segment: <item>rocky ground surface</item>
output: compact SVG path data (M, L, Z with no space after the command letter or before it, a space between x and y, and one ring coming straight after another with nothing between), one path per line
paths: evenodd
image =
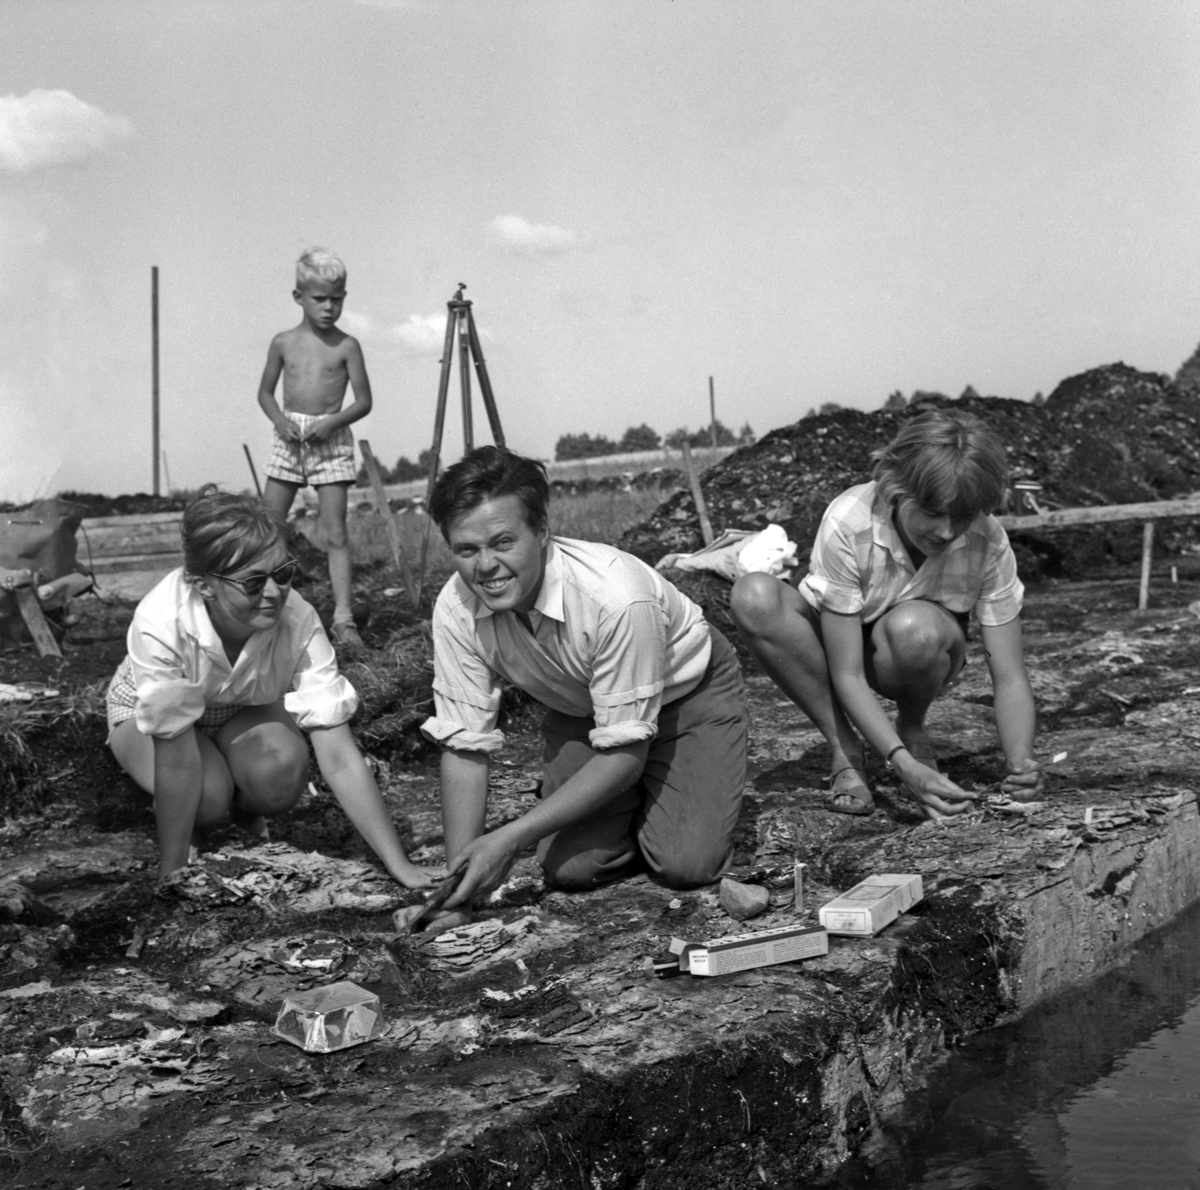
M414 899L374 866L328 796L316 787L261 846L230 829L216 834L186 880L166 894L155 888L150 806L114 768L97 714L99 685L120 658L129 608L81 602L62 671L44 670L27 649L0 655L0 682L42 680L59 694L0 707L4 824L0 831L0 1166L13 1188L222 1187L801 1187L842 1177L904 1147L889 1122L944 1048L1113 963L1127 945L1200 895L1200 838L1194 766L1200 721L1200 563L1181 557L1177 585L1156 576L1151 612L1136 614L1136 579L1128 573L1031 587L1025 622L1046 756L1066 751L1041 804L1013 806L994 795L1000 767L985 666L976 646L964 679L935 708L931 725L949 773L981 794L978 812L947 826L923 822L873 763L879 810L856 820L827 811L820 788L827 758L819 738L766 679L751 673L753 769L739 834L735 874L769 889L769 911L743 926L726 916L713 889L676 894L641 877L583 896L545 890L529 857L473 926L434 938L396 938L390 911ZM790 870L796 856L810 865L803 916L872 871L915 871L925 877L926 901L874 940L834 939L827 957L713 979L651 977L644 960L664 956L671 936L698 939L796 921ZM271 1034L283 995L347 978L380 996L386 1023L378 1039L336 1054L308 1054ZM388 801L416 858L441 858L436 778L428 757L403 758L386 733L364 733ZM514 703L508 728L514 744L493 780L489 821L503 822L531 804L538 774L533 710ZM344 658L361 680L390 663L375 647L420 628L379 612L365 652Z

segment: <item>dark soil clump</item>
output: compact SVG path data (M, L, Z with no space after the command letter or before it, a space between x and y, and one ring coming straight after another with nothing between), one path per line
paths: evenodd
M700 481L715 531L736 527L760 529L773 522L781 525L805 556L827 504L844 489L870 479L871 452L889 442L904 420L930 408L952 406L978 415L992 427L1006 447L1013 478L1034 478L1043 485L1042 505L1049 508L1131 503L1171 499L1200 490L1200 392L1178 389L1166 376L1141 372L1117 362L1064 380L1042 406L996 397L923 397L904 409L865 413L847 410L806 418L774 431L705 472ZM1080 576L1099 567L1136 560L1140 547L1140 525L1118 524L1013 536L1024 577ZM619 545L652 563L668 552L691 552L702 547L698 519L691 493L682 490L665 502L651 517L626 533ZM1175 554L1200 545L1200 532L1193 521L1166 522L1159 528L1159 550Z

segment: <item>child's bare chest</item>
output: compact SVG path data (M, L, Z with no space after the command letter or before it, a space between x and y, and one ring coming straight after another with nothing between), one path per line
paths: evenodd
M283 392L286 408L299 412L323 413L339 407L348 381L347 365L343 353L332 349L314 350L308 346L294 351L285 351L283 361Z

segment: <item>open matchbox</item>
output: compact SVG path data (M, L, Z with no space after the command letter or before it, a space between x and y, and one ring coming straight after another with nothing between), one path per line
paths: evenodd
M819 922L829 933L856 936L873 936L903 913L923 899L922 878L917 874L878 874L870 877L822 906L819 911Z
M803 925L789 925L755 932L723 937L700 944L689 943L673 937L669 948L678 958L679 967L695 976L713 976L828 954L828 932L821 926Z

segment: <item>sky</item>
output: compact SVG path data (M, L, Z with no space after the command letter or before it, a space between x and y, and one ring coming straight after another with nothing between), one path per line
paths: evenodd
M430 445L448 300L466 281L508 445L547 459L563 433L620 434L644 421L661 433L707 421L710 374L721 421L762 433L828 401L871 410L895 390L976 391L1028 400L1075 373L1116 360L1172 375L1200 341L1200 2L1101 0L472 0L0 0L0 316L9 328L0 359L0 499L27 499L67 489L115 494L151 490L151 267L160 283L162 487L250 486L243 443L263 470L272 429L254 399L271 336L296 323L294 259L312 244L337 251L349 269L344 329L361 340L374 393L374 412L354 428L387 466ZM462 451L456 366L444 458ZM476 391L477 442L488 434Z

